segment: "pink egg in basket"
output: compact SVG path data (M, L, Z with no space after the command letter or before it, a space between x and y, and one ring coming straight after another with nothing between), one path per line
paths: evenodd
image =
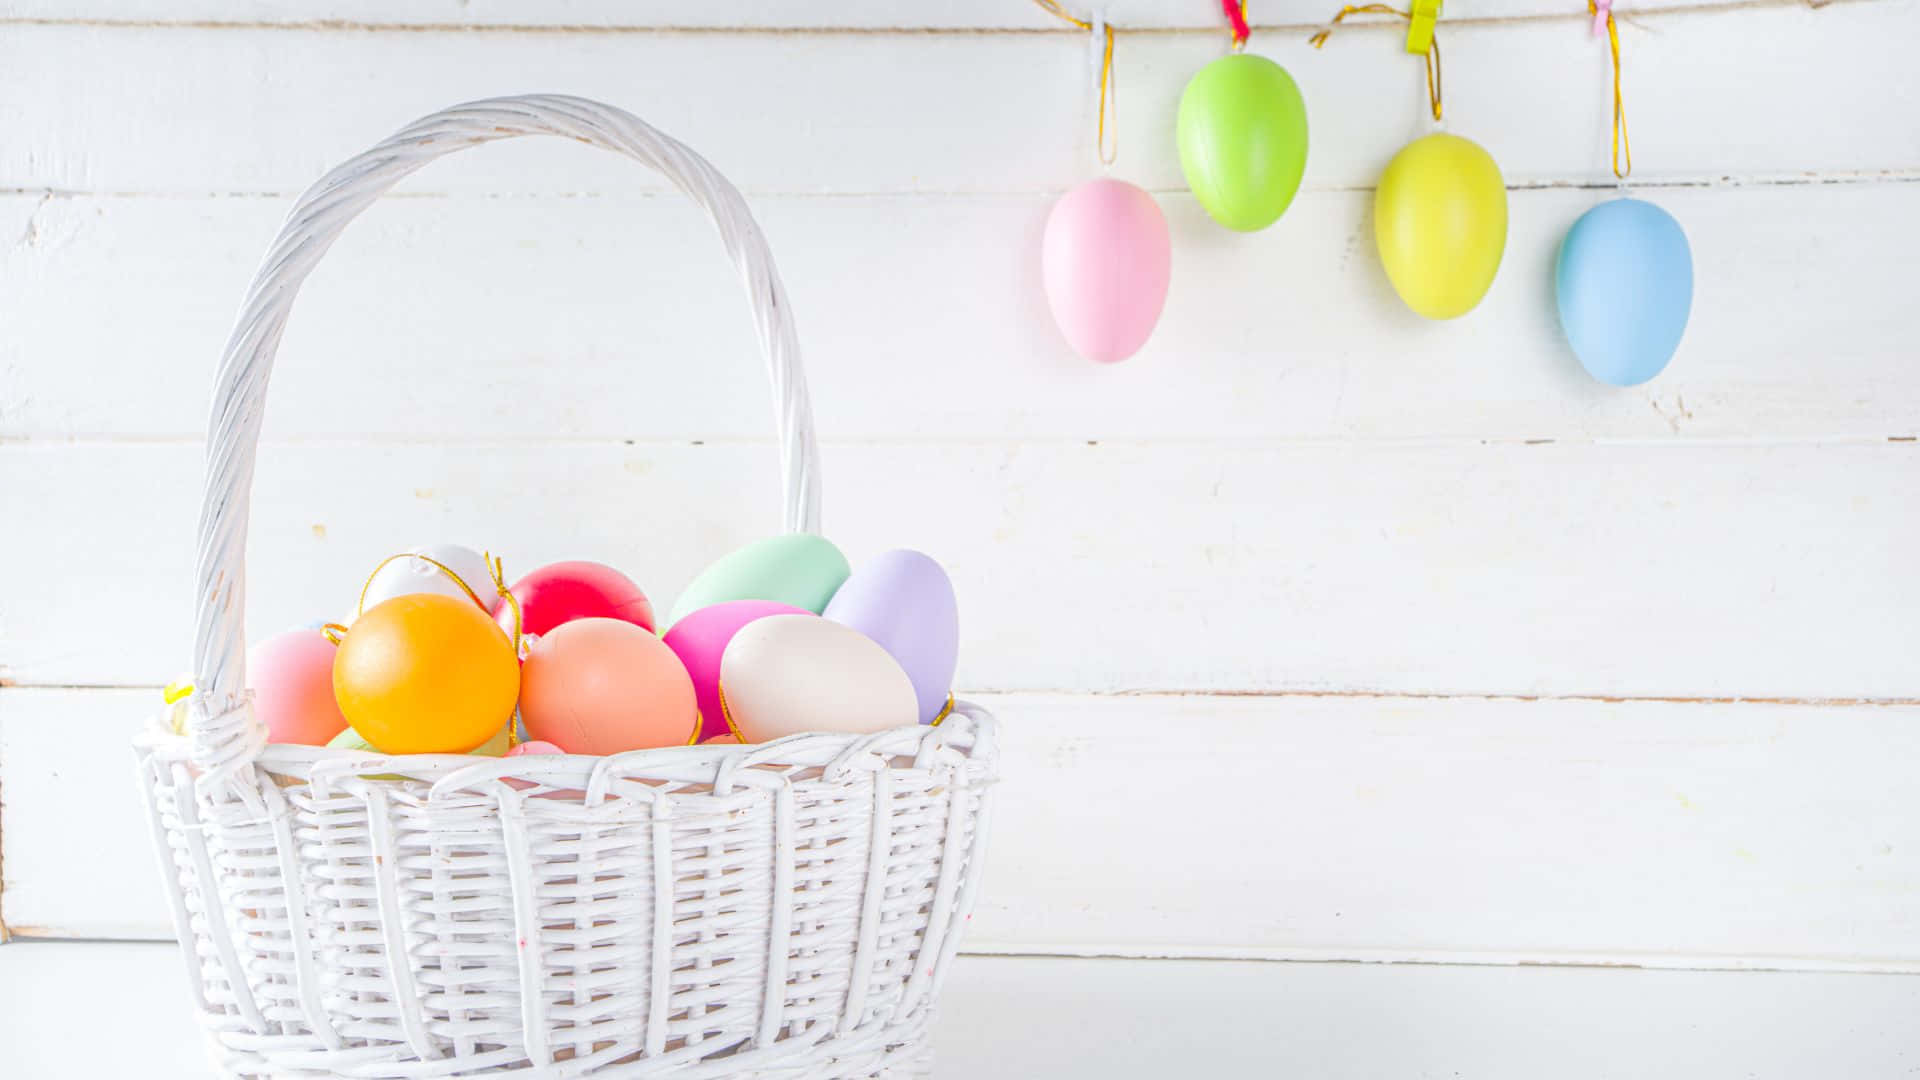
M332 674L337 647L318 630L301 628L282 632L257 643L248 653L247 686L254 693L254 715L266 726L270 743L324 746L348 726L334 696Z
M528 756L557 755L566 753L560 747L550 742L539 740L533 740L516 744L506 752L505 756L510 758ZM518 778L508 777L504 782L517 790L524 791L537 786L536 782Z
M665 635L664 641L680 659L693 681L701 720L698 742L705 742L722 735L733 738L723 714L718 691L721 660L727 646L737 632L751 622L773 615L812 615L803 609L779 602L758 600L736 600L703 607L682 617Z

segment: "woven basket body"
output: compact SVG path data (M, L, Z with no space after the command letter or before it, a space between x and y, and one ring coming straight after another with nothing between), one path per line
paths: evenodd
M218 1071L237 1077L471 1077L879 1078L926 1075L931 1011L978 888L996 754L992 718L962 701L944 723L865 736L803 735L757 746L671 748L603 757L394 756L267 743L245 692L243 594L247 507L266 385L281 330L300 283L350 219L400 178L447 151L516 135L561 135L627 154L659 170L709 212L744 280L775 390L788 530L818 526L817 454L785 296L762 239L736 190L691 151L621 111L576 98L541 96L483 101L427 117L327 175L297 203L250 292L222 365L211 426L200 544L195 680L187 737L152 730L137 742L138 771L194 996Z

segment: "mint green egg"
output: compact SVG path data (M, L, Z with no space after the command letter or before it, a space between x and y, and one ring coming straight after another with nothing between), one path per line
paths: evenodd
M680 596L661 629L663 633L687 614L715 604L740 600L773 601L820 613L852 572L847 559L835 545L817 534L793 533L758 540L728 554L704 569Z
M1299 87L1283 67L1264 57L1244 53L1226 56L1207 65L1190 80L1182 95L1177 115L1177 142L1184 175L1196 198L1217 223L1237 231L1256 231L1271 225L1287 209L1300 186L1307 158L1308 133L1306 109Z

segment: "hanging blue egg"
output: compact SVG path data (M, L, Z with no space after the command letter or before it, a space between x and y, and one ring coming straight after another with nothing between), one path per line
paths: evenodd
M1678 222L1662 208L1641 200L1621 197L1592 208L1577 220L1563 239L1556 267L1556 296L1561 324L1571 346L1586 370L1596 379L1615 386L1633 386L1650 380L1665 369L1678 347L1689 317L1693 287L1693 264L1686 236Z

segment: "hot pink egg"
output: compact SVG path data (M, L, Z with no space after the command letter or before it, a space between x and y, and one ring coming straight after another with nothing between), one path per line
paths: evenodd
M1136 353L1150 337L1163 308L1170 277L1170 238L1165 219L1151 195L1136 186L1113 179L1095 179L1070 190L1054 205L1046 224L1041 255L1044 286L1055 321L1073 348L1087 359L1105 364L1120 361Z
M774 601L736 600L701 608L682 617L665 635L665 642L679 657L693 681L702 721L698 742L722 735L732 735L724 719L718 692L721 659L727 645L738 631L749 623L766 616L784 614L813 614L800 608Z
M348 726L335 700L332 677L336 646L317 630L304 628L282 632L259 642L250 650L247 663L247 682L254 695L254 714L267 726L269 742L324 746Z

